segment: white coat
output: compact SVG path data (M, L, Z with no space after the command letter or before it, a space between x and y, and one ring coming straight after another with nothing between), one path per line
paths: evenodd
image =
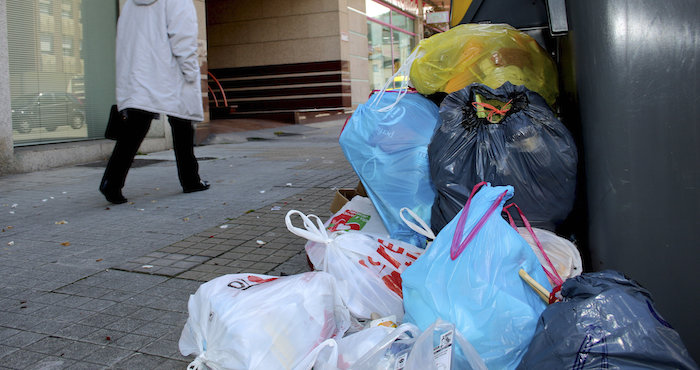
M118 109L133 108L195 121L203 121L203 113L200 71L197 54L197 37L198 29L196 12L192 0L126 0L118 21L116 51L116 93Z

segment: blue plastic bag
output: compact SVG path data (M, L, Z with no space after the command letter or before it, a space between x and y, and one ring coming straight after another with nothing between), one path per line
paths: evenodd
M435 191L430 179L430 175L427 148L433 134L440 122L438 107L420 94L390 91L372 95L367 103L360 105L348 121L339 138L340 145L347 159L362 182L369 197L372 201L392 238L404 241L425 248L425 238L412 230L400 219L400 208L408 207L429 224L430 215L435 196Z
M551 286L536 256L529 245L501 216L504 203L513 196L513 186L492 187L488 183L475 193L482 184L477 184L463 209L440 232L427 251L402 273L405 316L404 320L415 324L423 331L438 318L454 323L456 327L475 348L490 369L512 369L518 365L527 348L534 333L539 316L545 308L545 304L537 295L517 274L522 268L543 287Z
M563 301L552 304L542 313L534 336L519 368L524 369L628 369L632 368L669 369L698 369L698 365L690 356L678 333L655 310L650 293L636 282L613 270L583 274L565 281L561 290Z

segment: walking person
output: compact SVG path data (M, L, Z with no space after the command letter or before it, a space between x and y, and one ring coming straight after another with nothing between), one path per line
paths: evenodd
M197 55L197 16L192 0L126 0L118 20L116 47L116 90L117 106L124 120L125 129L117 141L104 173L99 189L109 202L119 204L127 202L121 191L134 158L149 129L152 120L158 118L160 113L166 114L171 127L179 181L185 193L207 190L210 185L199 177L199 168L194 152L194 123L204 120L200 82L200 70Z

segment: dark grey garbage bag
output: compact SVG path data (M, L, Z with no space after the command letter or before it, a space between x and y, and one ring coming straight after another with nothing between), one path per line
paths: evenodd
M472 188L483 180L494 185L512 185L515 189L515 196L510 200L522 208L533 227L552 230L567 217L574 205L577 164L577 151L573 138L568 130L556 117L542 97L522 86L515 86L507 82L498 89L492 89L482 84L474 84L448 95L441 103L439 113L443 122L433 136L428 149L431 178L437 193L431 214L431 226L437 234L464 206ZM489 109L474 104L478 99L485 104L496 101L512 104L501 108L508 110L504 114L480 117L477 109L490 114ZM501 118L498 123L494 123L495 116Z
M563 301L549 305L540 316L534 336L525 355L518 369L698 369L697 365L690 356L678 333L667 323L655 309L650 293L634 281L615 271L609 270L593 273L586 273L565 281L562 288Z

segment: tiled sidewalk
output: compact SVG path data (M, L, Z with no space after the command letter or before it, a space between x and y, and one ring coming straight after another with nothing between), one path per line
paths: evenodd
M207 281L225 274L233 274L241 272L276 275L291 275L309 270L304 249L305 240L289 232L285 226L284 217L289 210L296 209L306 213L313 213L324 219L331 216L329 207L335 193L332 189L322 188L311 188L293 196L251 211L237 218L189 237L183 240L116 267L116 270L137 272L202 281ZM358 181L354 175L349 175L347 182L351 188Z
M133 169L125 190L130 203L117 206L106 205L95 189L103 169L93 166L79 166L0 178L0 291L0 369L184 369L191 360L179 354L177 343L187 316L187 299L203 282L224 274L246 272L276 275L293 274L308 270L303 240L286 230L284 216L289 209L315 214L324 219L331 216L329 208L336 187L355 187L357 179L337 146L337 135L343 121L322 125L304 125L283 128L291 135L281 137L276 128L215 138L212 145L195 148L198 156L214 159L200 161L200 169L214 185L206 192L182 195L177 189L172 153L153 153L147 157L157 161L145 167ZM261 142L246 140L248 136L267 139Z

